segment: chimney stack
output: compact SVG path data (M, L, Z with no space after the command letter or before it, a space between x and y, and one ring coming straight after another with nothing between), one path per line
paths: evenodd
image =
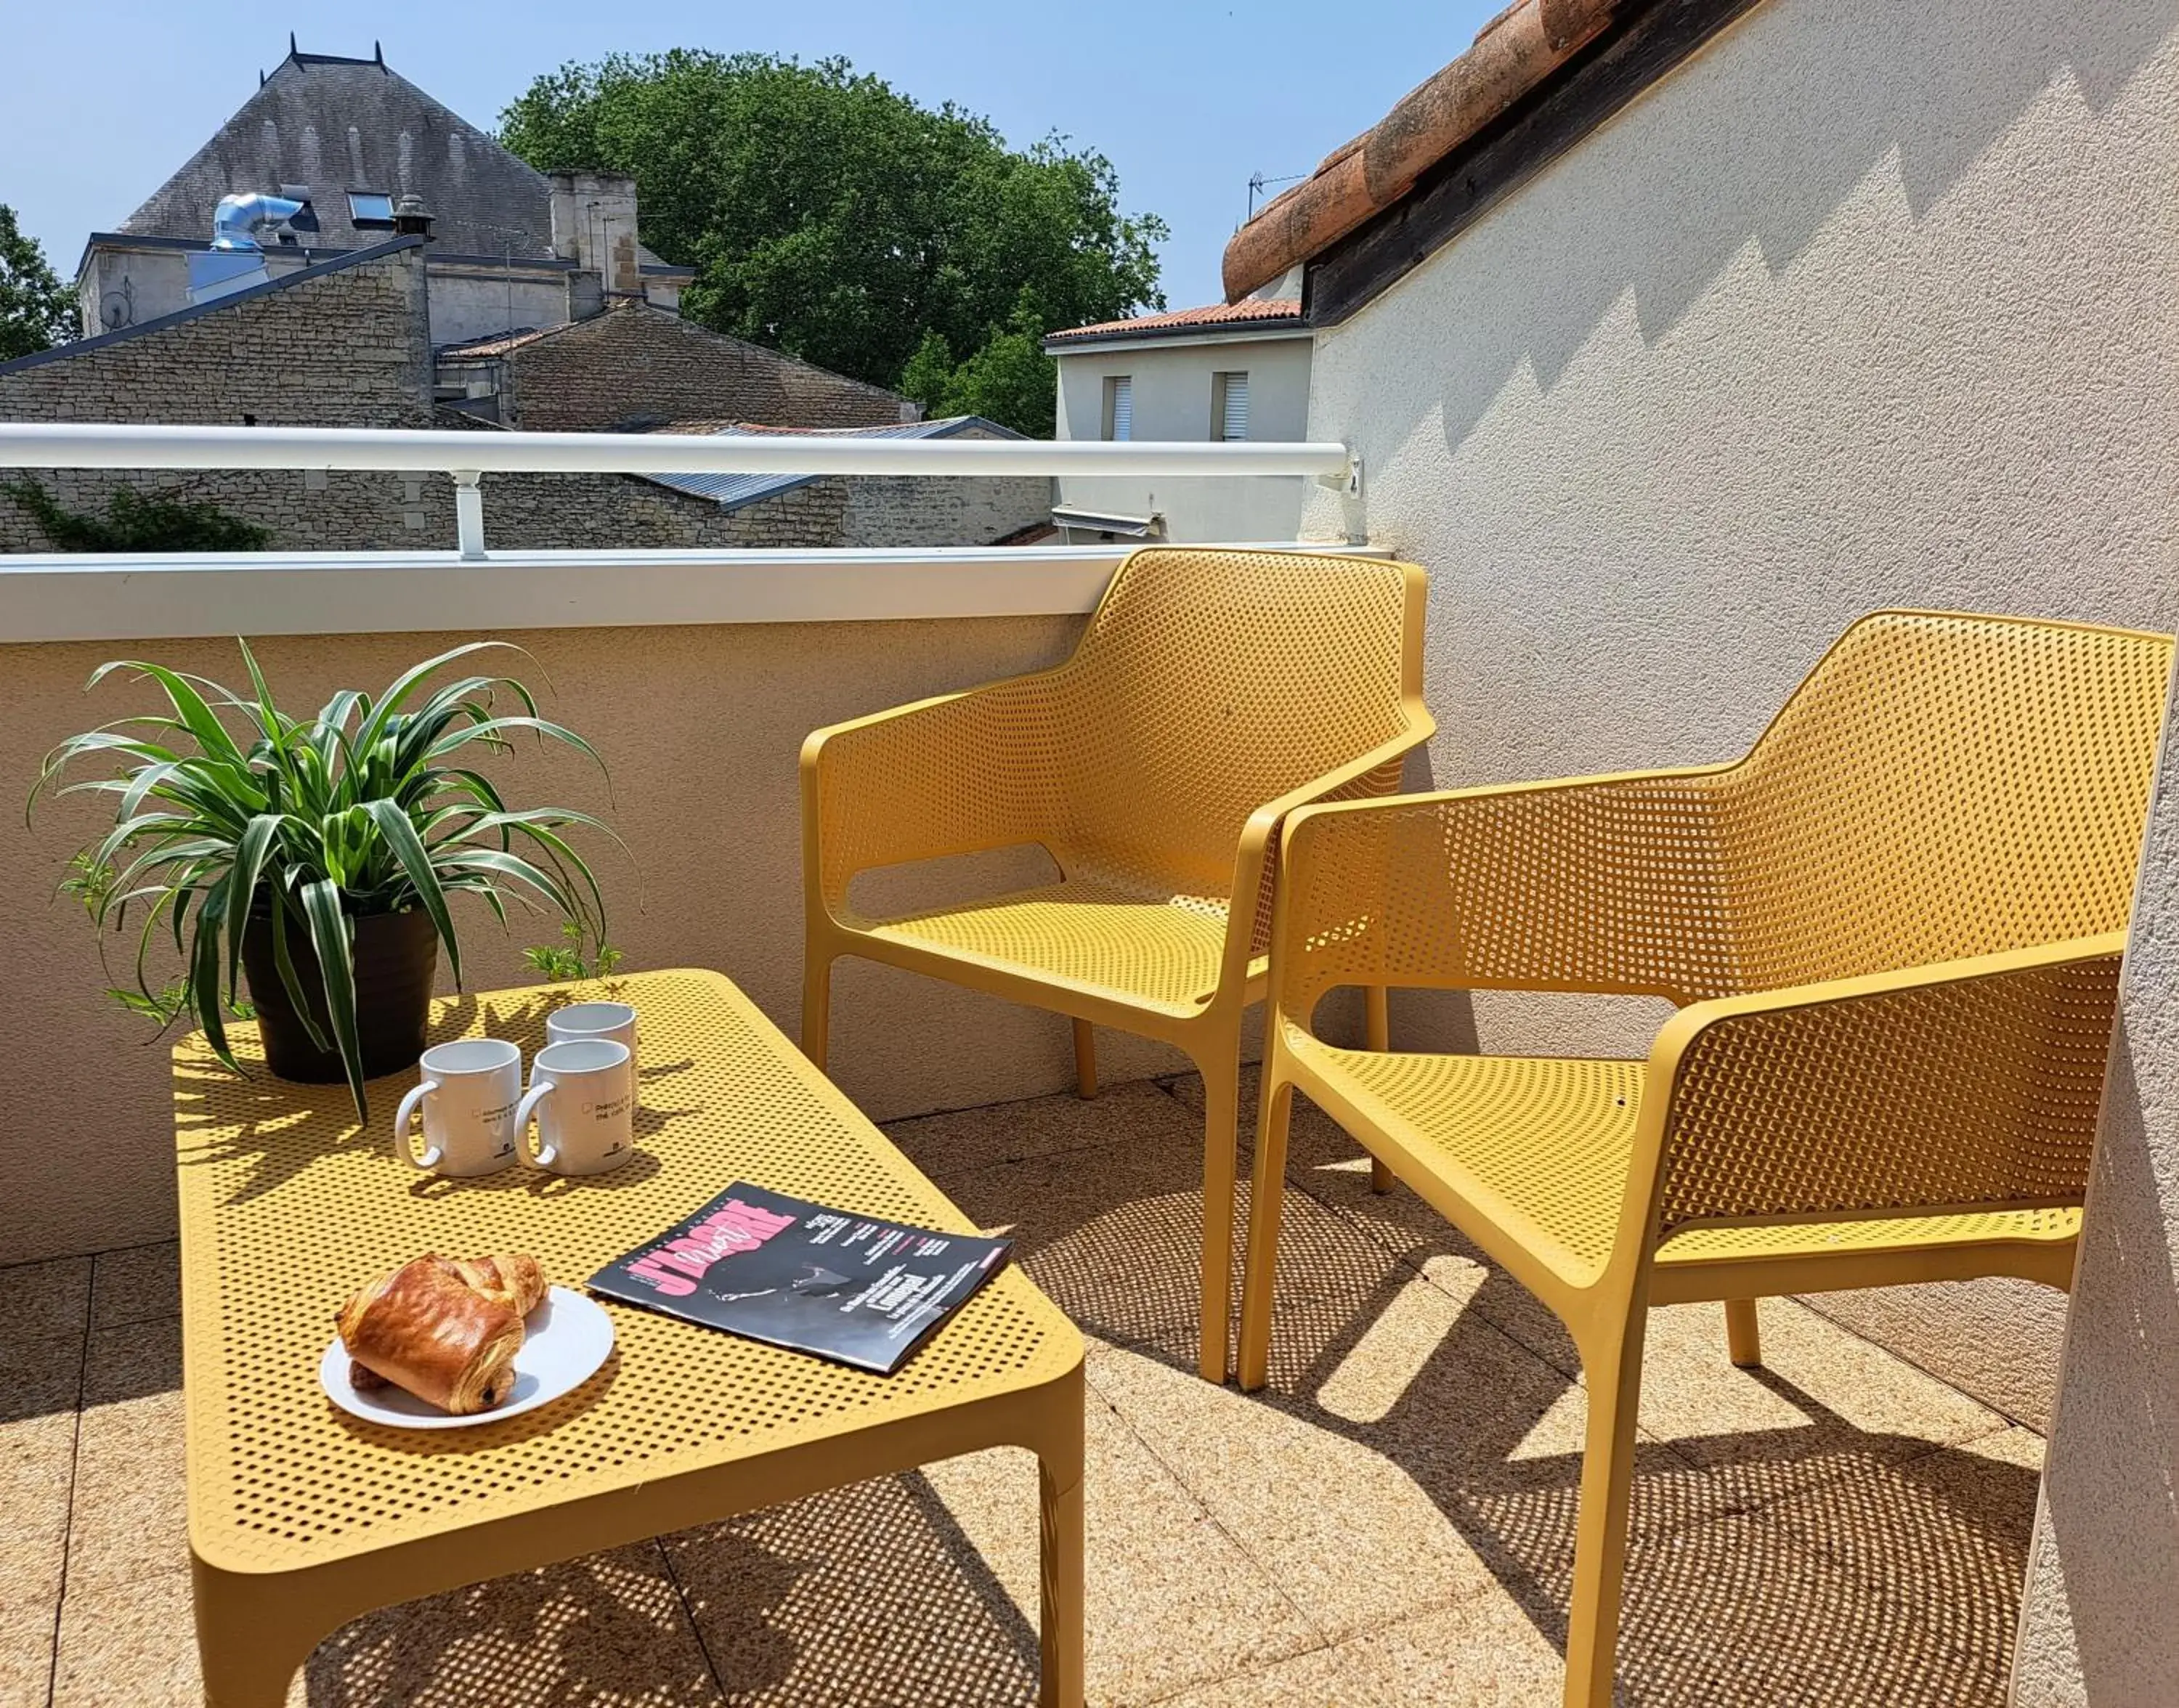
M641 296L643 288L637 252L637 191L633 177L594 171L566 171L551 173L551 219L554 254L599 276L606 298Z
M428 212L421 198L414 193L402 194L395 205L392 223L395 233L399 236L417 235L429 240L433 218Z

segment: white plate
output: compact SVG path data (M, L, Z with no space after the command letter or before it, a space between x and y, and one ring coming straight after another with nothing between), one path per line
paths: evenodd
M338 1335L324 1355L318 1374L324 1390L338 1406L367 1421L402 1428L447 1429L497 1422L540 1407L579 1387L601 1367L611 1351L614 1337L611 1318L595 1301L570 1289L555 1285L525 1320L525 1340L514 1359L515 1382L508 1402L475 1415L453 1415L395 1386L360 1392L349 1383L349 1356Z

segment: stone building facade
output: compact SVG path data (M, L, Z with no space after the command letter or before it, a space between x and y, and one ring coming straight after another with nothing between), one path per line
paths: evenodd
M267 233L264 263L276 276L374 246L392 229L394 204L413 197L433 220L428 270L435 340L442 343L547 326L594 313L607 301L639 298L672 311L694 275L643 246L634 179L596 171L541 172L389 67L380 53L369 59L303 52L290 40L289 52L228 118L116 231L91 233L78 269L77 288L86 333L127 330L204 299L192 293L217 205L226 194L274 194L306 204L308 211Z
M424 245L406 237L134 328L0 365L0 420L499 430L471 416L435 407ZM814 548L843 545L960 545L990 543L1046 517L1047 483L1020 480L810 481L729 503L636 475L486 474L483 480L488 543L495 549ZM67 509L102 514L117 483L211 503L271 529L276 548L298 550L447 549L456 543L452 481L443 474L271 470L168 473L32 471ZM20 506L0 496L0 553L49 550L53 545ZM681 325L655 309L609 310L606 322Z

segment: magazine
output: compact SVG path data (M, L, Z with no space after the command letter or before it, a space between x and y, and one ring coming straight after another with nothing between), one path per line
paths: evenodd
M738 1182L661 1236L604 1267L589 1279L589 1288L611 1297L758 1340L885 1375L894 1371L939 1322L1006 1263L1012 1241L938 1232L845 1212Z

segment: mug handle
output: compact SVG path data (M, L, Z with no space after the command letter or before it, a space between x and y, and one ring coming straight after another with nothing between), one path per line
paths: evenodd
M442 1149L436 1145L431 1146L420 1157L412 1151L409 1143L410 1124L417 1108L426 1095L440 1089L437 1082L425 1078L406 1095L400 1104L394 1122L394 1147L397 1155L420 1169L428 1170L436 1167L442 1158Z
M557 1088L554 1081L537 1078L516 1107L513 1123L518 1147L524 1160L536 1167L550 1169L557 1158L557 1147L544 1141L541 1123L538 1134L540 1142L535 1151L531 1150L529 1141L531 1117L543 1100Z

